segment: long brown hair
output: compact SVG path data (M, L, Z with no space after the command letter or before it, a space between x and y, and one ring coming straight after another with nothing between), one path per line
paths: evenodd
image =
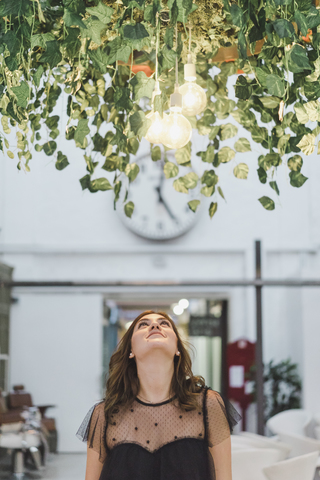
M180 337L179 333L173 321L167 313L160 311L147 310L138 315L120 341L116 350L110 358L108 379L106 383L105 402L105 415L108 420L111 413L117 411L117 407L132 402L138 394L140 383L137 374L137 369L135 359L129 357L131 350L131 341L135 325L143 317L150 314L158 314L167 319L170 323L177 337L177 345L180 355L174 357L174 373L172 377L170 388L170 393L176 395L181 408L188 410L195 410L198 406L197 398L205 384L205 379L201 376L194 376L192 372L192 362L187 347L191 346L190 342L183 341Z

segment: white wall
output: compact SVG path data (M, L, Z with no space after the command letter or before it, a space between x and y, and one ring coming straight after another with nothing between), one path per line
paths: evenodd
M264 278L320 278L320 219L319 200L320 164L316 155L305 158L303 172L309 179L301 189L292 188L288 183L286 168L281 166L277 180L281 195L274 212L264 210L257 199L263 195L275 196L269 186L260 184L256 172L256 157L262 152L259 145L253 144L254 152L236 156L236 162L247 161L250 168L248 181L238 180L233 175L234 162L220 166L218 173L227 202L220 201L217 214L211 221L205 208L201 213L197 226L180 238L165 242L151 242L134 235L124 226L113 208L112 192L82 193L78 179L86 174L82 151L75 149L74 144L61 138L58 147L68 155L70 164L62 173L55 170L53 158L37 152L30 163L31 172L27 174L16 169L16 162L8 158L2 159L0 166L0 260L15 267L14 280L155 281L204 280L254 277L254 240L261 239L263 248L262 269ZM100 395L98 383L101 373L101 323L102 293L94 288L87 294L65 291L16 289L13 294L19 301L12 308L11 353L11 383L24 383L33 394L36 403L56 403L58 408L49 412L56 416L60 435L60 451L75 451L82 448L74 436L74 431L89 407ZM304 405L315 410L320 401L319 383L314 377L320 368L318 341L319 333L320 289L265 288L263 294L264 360L282 360L289 356L298 363L304 382ZM229 341L245 336L255 340L255 298L253 288L217 288L213 290L230 299ZM207 142L205 137L195 136L194 152L205 149ZM248 136L248 132L239 129L239 136ZM55 112L64 114L60 103ZM197 163L196 156L193 160L197 168L205 168ZM144 142L140 154L149 147ZM233 146L234 140L224 143Z
M34 405L56 405L56 407L47 411L47 417L53 416L56 420L59 437L59 451L78 451L85 448L75 436L82 419L94 402L101 399L100 387L102 370L101 361L101 334L102 303L99 295L93 294L86 295L68 294L48 294L18 293L18 303L12 307L11 322L11 342L10 347L11 355L10 384L24 384L27 390L32 392Z

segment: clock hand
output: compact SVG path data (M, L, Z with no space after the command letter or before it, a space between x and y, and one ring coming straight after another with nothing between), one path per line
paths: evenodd
M172 212L171 209L167 203L163 198L161 194L161 187L159 184L158 186L154 188L157 190L159 197L158 195L158 200L160 204L161 202L167 211L170 217L177 223L178 223L178 219L176 217Z

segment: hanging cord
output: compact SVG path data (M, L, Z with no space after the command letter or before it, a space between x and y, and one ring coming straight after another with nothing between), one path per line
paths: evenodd
M178 49L178 35L177 22L175 27L176 43L176 53ZM176 86L178 86L178 58L176 55Z
M158 81L158 57L159 39L159 30L158 26L159 20L159 12L157 12L156 17L156 67L155 76L155 80Z
M189 49L188 53L191 54L191 26L190 23L188 27L189 29Z

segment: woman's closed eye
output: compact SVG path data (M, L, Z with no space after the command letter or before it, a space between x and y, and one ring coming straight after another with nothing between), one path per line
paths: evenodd
M168 326L170 326L169 322L166 320L162 320L160 323L161 325L164 324ZM148 322L144 321L143 321L141 322L140 322L138 327L139 329L141 325L147 325L148 327Z

